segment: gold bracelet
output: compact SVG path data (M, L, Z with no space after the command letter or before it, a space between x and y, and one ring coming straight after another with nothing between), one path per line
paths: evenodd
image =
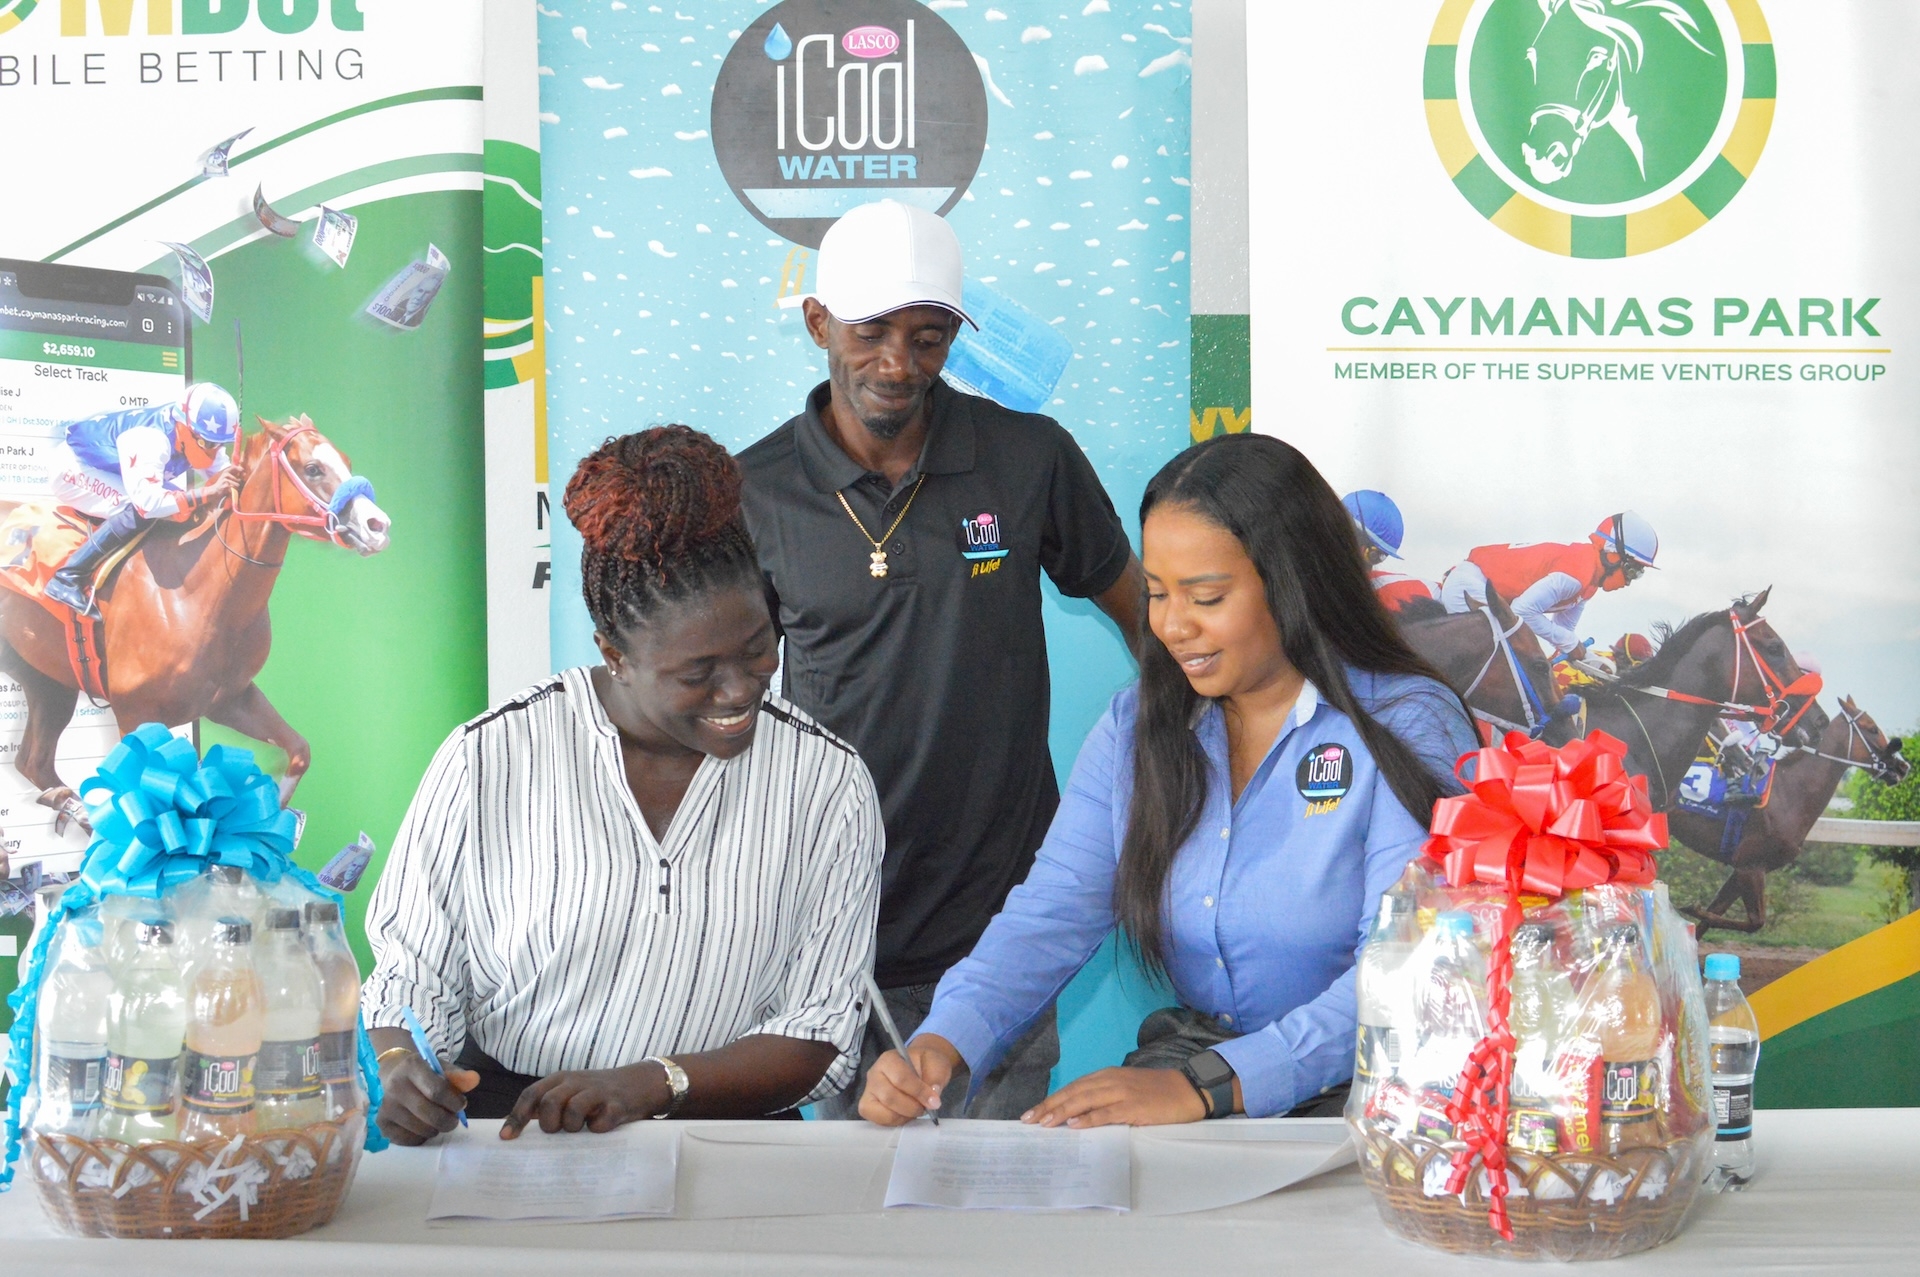
M382 1069L386 1058L396 1054L418 1055L411 1046L394 1046L378 1053L375 1059L376 1071Z

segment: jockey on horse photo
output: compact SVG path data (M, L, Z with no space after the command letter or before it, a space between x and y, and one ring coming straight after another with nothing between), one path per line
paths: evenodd
M99 619L89 578L90 572L140 532L143 522L156 520L187 521L203 508L227 501L244 483L245 471L231 462L227 451L237 438L241 413L233 397L216 383L195 383L174 402L109 412L69 423L54 459L54 495L58 503L101 522L47 583L44 594L89 619Z
M1433 583L1414 576L1391 571L1383 566L1387 558L1398 559L1404 535L1404 521L1397 504L1384 493L1374 490L1356 490L1341 499L1352 520L1359 536L1361 549L1376 595L1389 612L1400 612L1410 600L1437 598L1438 593Z
M1630 510L1605 518L1583 543L1515 543L1476 547L1444 577L1439 596L1448 613L1462 613L1484 604L1489 585L1510 602L1513 613L1559 658L1583 660L1587 651L1576 630L1586 602L1599 592L1622 589L1654 566L1660 542L1651 525Z

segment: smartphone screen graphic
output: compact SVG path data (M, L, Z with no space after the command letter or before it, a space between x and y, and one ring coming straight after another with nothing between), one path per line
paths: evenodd
M178 400L191 374L190 322L173 283L159 276L0 259L0 518L22 503L54 504L51 467L68 423L99 414ZM39 790L12 766L27 721L25 697L16 681L0 673L0 837L16 867L37 862L51 872L76 868L85 840L77 830L56 836L53 811L35 802ZM59 744L57 766L62 781L72 785L85 778L119 739L113 714L79 697L77 712ZM20 549L0 546L0 560Z

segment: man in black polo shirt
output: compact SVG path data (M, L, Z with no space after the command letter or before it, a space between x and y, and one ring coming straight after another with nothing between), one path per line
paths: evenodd
M1052 418L1015 412L942 383L939 376L964 314L959 240L941 217L884 200L847 213L827 234L819 251L816 295L803 304L808 331L827 354L829 380L808 394L804 411L742 453L746 513L784 640L783 694L855 746L877 781L887 833L875 974L900 1029L909 1035L929 1011L934 985L973 946L1012 888L1025 877L1059 800L1048 744L1049 681L1039 576L1043 570L1064 595L1092 598L1133 643L1145 591L1141 570L1108 496L1076 441ZM1014 1118L1043 1098L1060 1049L1054 1013L1050 1008L978 1088L968 1113L983 1118ZM854 1117L860 1082L823 1107L833 1116ZM869 1021L861 1075L889 1045ZM948 1112L957 1112L968 1081L962 1076L948 1095Z

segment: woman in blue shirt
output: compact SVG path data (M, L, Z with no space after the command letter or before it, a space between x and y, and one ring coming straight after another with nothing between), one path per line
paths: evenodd
M978 1079L1077 973L1116 924L1144 964L1169 978L1182 1008L1149 1017L1128 1067L1104 1069L1066 1086L1022 1117L1043 1125L1165 1124L1236 1113L1286 1115L1350 1079L1356 1030L1353 965L1383 894L1421 849L1434 800L1457 789L1452 764L1479 744L1464 704L1406 644L1371 589L1352 524L1332 489L1299 451L1272 437L1233 434L1180 454L1149 483L1141 508L1148 628L1139 683L1120 692L1083 747L1066 794L1032 869L966 959L947 973L906 1060L890 1052L871 1070L859 1111L879 1124L901 1124L940 1104L941 1090L964 1063Z

